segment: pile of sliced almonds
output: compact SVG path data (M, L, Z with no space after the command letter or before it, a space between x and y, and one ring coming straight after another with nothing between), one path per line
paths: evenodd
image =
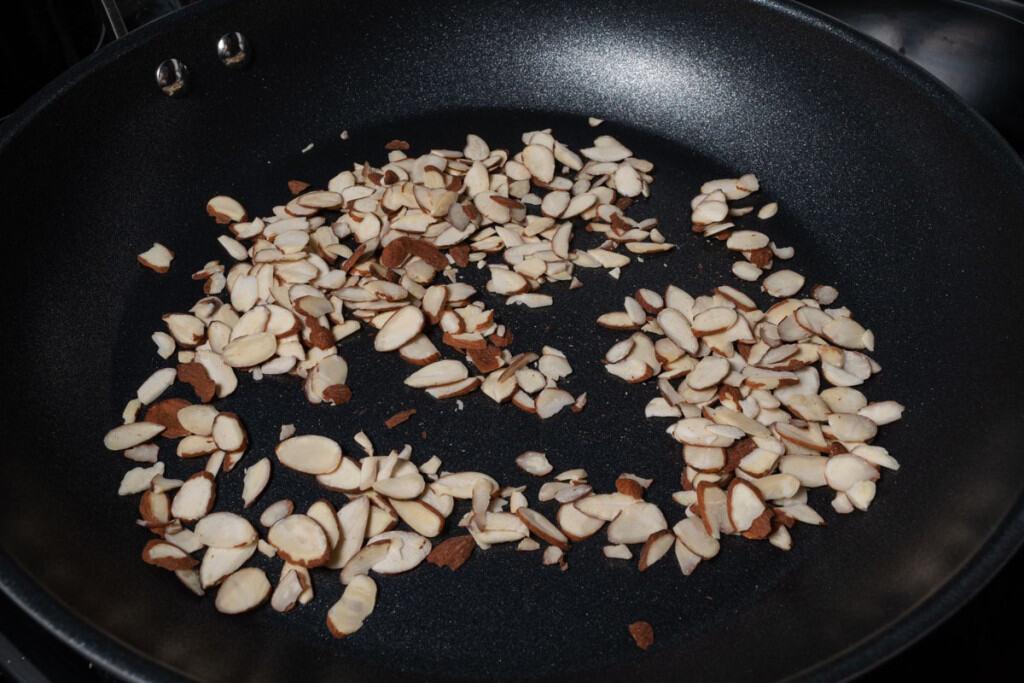
M296 196L268 217L251 219L239 202L225 195L211 198L206 211L232 232L218 240L235 263L230 269L213 260L195 275L207 294L187 312L164 315L167 330L152 335L161 359L177 355L178 366L159 369L143 382L103 444L139 465L123 475L119 495L140 494L138 524L157 536L142 549L143 561L172 572L196 595L217 586L216 609L235 615L268 602L281 613L314 600L310 570L337 569L344 590L325 618L335 638L356 633L377 605L377 583L369 576L407 572L425 561L455 570L477 549L512 543L522 552L543 549L540 562L567 570L570 548L605 529L607 558L633 559L642 572L672 551L684 575L719 552L721 535L736 534L790 549L792 523L824 524L807 502L807 489L830 486L836 511L866 510L874 496L879 467L899 467L885 449L871 443L880 426L899 419L904 407L892 401L871 403L855 388L881 368L867 355L875 341L846 308L827 308L839 295L831 286L815 286L811 298L793 298L804 288L804 277L787 269L765 276L761 289L781 301L762 312L752 298L728 284L696 299L674 285L661 292L641 288L597 324L632 334L611 346L604 359L608 372L630 383L656 380L660 394L646 405L646 416L674 418L667 432L683 446L683 489L672 496L686 514L671 527L664 511L644 497L653 480L624 472L615 481L615 492L595 492L583 468L556 473L545 452L523 451L515 462L526 474L549 478L537 488L536 503L552 506L550 515L531 505L524 486L503 485L482 471L443 472L437 455L416 466L410 445L381 456L364 432L354 436L365 455L348 457L334 439L282 426L274 457L279 465L310 479L325 495L302 512L288 499L273 500L259 509L258 526L235 511L258 505L270 484L274 462L267 456L245 468L240 501L217 500L217 476L235 468L251 444L240 417L209 405L238 388L235 370L300 376L309 402L339 404L349 401L348 366L334 344L366 324L375 329L374 348L419 366L404 382L441 400L479 390L489 398L548 419L567 407L578 413L587 402L557 386L573 370L565 354L553 347L512 355L512 335L457 273L471 263L490 270L486 291L531 308L551 305L551 295L539 291L546 282L567 281L576 289L575 267L606 268L615 279L631 257L670 250L654 219L637 222L624 214L634 197L647 196L653 166L607 135L577 154L544 130L523 134L523 150L513 155L470 134L462 151L437 150L413 159L402 141L389 142L389 161L379 169L359 163L318 190L298 181L288 184ZM759 231L737 229L729 219L754 211L727 204L759 190L756 176L709 181L691 203L693 228L745 256L732 270L740 280L756 281L779 259L794 256ZM178 458L205 458L203 468L184 480L165 478L156 436L175 440ZM158 245L138 258L146 266L165 273L174 254ZM591 249L572 249L573 232L581 222L605 241ZM257 567L245 566L257 552L281 561L276 585ZM160 398L176 381L191 384L200 402ZM467 530L434 546L460 501L469 508L454 525ZM464 359L443 359L430 331ZM768 203L757 212L762 221L774 215L778 206ZM636 642L650 644L654 636L647 624ZM416 411L407 409L391 418L396 425Z

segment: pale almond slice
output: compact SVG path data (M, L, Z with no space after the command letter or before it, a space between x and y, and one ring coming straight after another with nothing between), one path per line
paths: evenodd
M868 442L877 435L877 425L871 420L856 414L842 413L833 413L828 416L828 426L823 430L828 437L841 441L848 442Z
M212 435L214 420L220 412L214 407L207 404L193 404L179 409L177 416L178 422L187 430L194 435L207 436Z
M415 568L428 556L432 548L431 542L419 534L411 531L390 531L375 536L368 540L369 545L382 541L390 541L389 549L385 557L372 566L372 571L382 574L398 574Z
M546 566L556 565L557 564L561 566L564 571L567 566L565 563L564 554L564 550L561 548L553 545L546 548L542 556L542 564Z
M170 334L179 345L186 348L193 348L202 342L205 336L205 323L193 315L177 313L173 313L162 316Z
M857 509L863 511L867 510L876 495L876 485L874 481L868 480L863 480L856 483L844 492L851 504Z
M388 555L393 540L387 539L364 546L346 563L339 576L342 585L349 585L361 577L366 576L373 566L384 559ZM398 544L402 541L394 541Z
M608 329L619 330L626 330L635 329L640 326L632 319L628 313L621 311L614 311L602 314L597 319L597 324Z
M591 536L601 529L605 522L604 520L584 514L577 509L572 502L562 504L559 508L556 518L559 526L568 539L575 542L581 541Z
M825 525L825 520L812 508L805 504L792 504L781 507L785 513L794 519L803 523L814 525Z
M508 297L505 304L512 305L524 305L530 308L537 308L551 306L553 302L553 298L549 295L534 293L524 293Z
M389 501L400 519L419 534L428 538L438 537L444 528L444 516L435 508L423 500L400 500L394 499Z
M838 291L835 287L828 285L815 285L812 289L812 296L817 302L823 306L828 306L835 302L839 295Z
M416 498L422 493L425 487L425 482L422 475L416 470L411 473L376 481L373 485L373 489L379 493L392 499L405 500Z
M699 446L725 448L731 445L736 440L732 437L721 434L712 429L715 425L712 421L702 417L696 418L685 418L673 424L667 430L677 442L695 446Z
M655 533L650 536L644 544L641 550L638 561L638 570L642 572L654 564L667 554L672 548L675 541L675 537L672 532L666 529Z
M384 352L397 350L415 338L421 331L425 323L424 315L420 309L410 305L397 310L377 333L374 340L374 347L377 351Z
M748 251L760 249L768 246L770 241L767 235L758 231L746 230L739 230L731 233L726 242L726 248L731 250L740 251Z
M817 455L807 455L793 454L783 456L779 462L779 472L786 474L791 474L799 480L801 485L810 488L826 486L825 474L828 458Z
M220 584L223 580L238 569L248 561L256 551L257 543L239 548L209 548L204 552L199 570L200 584L205 589Z
M863 407L856 411L857 415L868 419L879 427L900 420L905 409L904 406L895 401L883 401L881 402L873 402Z
M773 272L762 281L762 289L770 295L776 298L785 298L795 295L803 286L805 281L804 276L791 270L786 269Z
M405 379L405 385L417 388L425 388L441 386L456 383L468 378L469 374L465 365L459 361L453 360L440 360L423 367Z
M327 562L327 566L333 569L344 567L362 548L369 522L371 511L371 504L369 498L364 495L353 499L338 510L337 518L341 534L341 541L336 545Z
M187 479L174 496L171 508L171 513L173 517L184 522L196 522L211 511L214 502L215 488L213 476L206 472L198 472Z
M267 528L271 527L278 521L291 514L295 507L290 499L281 499L267 507L261 515L259 519L261 525Z
M194 531L199 542L209 547L224 548L236 548L250 545L258 540L257 532L245 518L230 512L215 512L205 516L197 522Z
M529 144L522 150L522 162L526 167L534 178L544 183L551 183L554 178L555 168L555 160L552 150L538 144Z
M224 224L232 222L242 222L248 220L246 212L243 206L236 200L228 196L222 195L218 195L209 200L206 207L207 213L216 219L217 223Z
M686 464L696 470L704 472L716 472L722 469L726 463L726 455L724 447L716 447L698 446L690 444L684 444L683 449L683 458Z
M125 450L145 443L164 431L165 425L142 421L120 425L108 431L104 438L104 444L107 449L112 451Z
M742 281L755 282L760 278L764 271L759 267L747 261L735 261L731 268L733 274Z
M672 530L676 538L695 554L704 559L710 559L716 556L720 549L719 541L707 533L705 526L700 520L688 517L677 523Z
M425 334L420 334L398 349L399 355L406 361L415 365L424 366L439 360L441 356L440 352Z
M278 340L274 334L267 332L242 336L228 343L223 349L222 356L224 363L233 368L250 368L258 365L272 358L277 350Z
M605 545L602 549L604 556L610 559L620 559L627 560L632 559L632 553L626 545L618 544L612 545Z
M191 569L198 565L198 561L182 549L166 541L154 539L148 542L142 552L142 558L144 562L172 571Z
M561 532L557 526L540 513L528 507L522 507L515 513L530 530L530 532L544 541L563 550L567 550L569 546L568 538Z
M343 638L356 632L361 628L365 620L372 612L375 606L377 591L376 585L372 579L366 576L356 576L346 588L341 598L329 610L327 614L327 626L332 635L336 638Z
M137 397L141 403L147 405L152 403L158 399L175 381L177 373L175 368L164 368L154 372L137 390Z
M458 499L471 499L473 495L473 490L478 481L484 481L493 493L498 491L500 487L496 481L488 475L477 472L465 471L443 475L431 484L431 488L437 495L448 495Z
M169 269L175 253L160 243L154 243L151 248L139 254L137 258L140 264L153 270L158 273L166 273Z
M278 460L288 468L308 474L321 475L333 472L342 464L342 451L338 443L327 437L316 435L303 435L290 438L280 442L275 449Z
M761 519L767 508L757 488L748 482L736 478L730 485L727 494L729 519L735 529L739 532L757 531L752 528L755 522ZM770 528L765 534L770 533Z
M879 478L878 470L870 463L854 454L840 454L828 458L824 473L826 483L834 490L844 492L848 491L861 481L875 481Z
M761 220L766 220L776 215L778 210L778 204L775 202L770 202L762 206L757 213L757 217Z
M610 493L608 494L596 494L584 497L573 503L577 510L586 515L604 521L611 521L617 518L624 509L639 503L635 497L619 493Z
M691 389L702 390L717 386L730 373L732 369L728 359L716 356L707 356L699 361L694 369L687 375L686 383Z
M545 453L536 451L525 451L517 457L515 461L517 465L526 472L535 476L545 476L551 473L553 468L547 458Z
M675 555L680 568L684 576L688 576L692 574L701 561L700 556L694 553L685 545L677 539L674 545Z
M607 531L608 542L615 544L620 543L625 544L645 542L650 535L667 528L667 523L660 509L654 504L634 500L634 504L623 508L620 513L610 522ZM596 496L591 496L576 502L577 506Z
M337 516L337 512L332 504L325 499L321 499L314 502L306 511L306 515L318 523L324 530L327 536L328 544L332 554L340 542L341 538L341 531Z
M215 606L218 611L228 614L240 614L254 609L267 600L271 592L271 585L262 569L251 567L240 570L230 575L221 585L217 592L215 600Z
M544 376L553 381L558 381L572 373L572 368L567 359L563 356L545 353L541 356L537 362L537 368Z
M176 576L186 588L199 597L203 597L205 594L199 578L199 572L195 569L183 569L174 571Z
M304 567L315 567L326 563L330 554L330 544L325 531L314 519L302 514L292 514L276 522L268 531L267 541L276 548L280 557L286 561Z
M684 351L693 355L697 354L700 344L691 327L690 323L683 314L674 308L665 308L657 314L657 322L668 338Z
M211 436L218 449L228 452L236 451L243 448L247 445L248 440L245 430L235 413L220 412L213 421Z
M717 334L726 331L736 323L738 316L735 309L719 306L706 309L693 317L692 331L695 336L699 337ZM680 343L681 348L687 348ZM678 344L678 340L672 339Z
M453 398L465 395L474 391L481 386L481 381L479 377L468 377L468 378L449 384L439 386L435 386L426 388L427 393L436 399L442 399Z
M788 552L792 547L792 539L787 527L779 525L768 537L768 541L774 546Z
M558 388L546 388L539 393L535 400L536 415L542 419L550 418L559 412L564 408L572 406L575 402L574 397L566 391Z
M292 610L307 587L303 584L299 572L293 569L282 569L282 575L271 597L271 606L275 611L283 613Z

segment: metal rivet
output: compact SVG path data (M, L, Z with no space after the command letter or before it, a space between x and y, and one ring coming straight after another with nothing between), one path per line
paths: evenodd
M156 80L158 85L164 93L172 97L182 96L187 92L189 83L189 71L186 65L177 59L172 58L164 61L158 67L156 71Z
M250 48L247 39L240 33L236 32L232 32L223 35L218 41L217 46L217 53L219 58L223 64L231 68L242 68L248 63L250 56Z

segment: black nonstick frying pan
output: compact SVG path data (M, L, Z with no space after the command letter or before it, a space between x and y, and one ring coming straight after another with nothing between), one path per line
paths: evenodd
M14 600L91 658L128 679L279 680L521 679L836 680L863 671L912 641L967 599L1015 549L1024 535L1021 387L1024 375L1014 347L1021 320L1024 168L1003 141L959 100L912 65L808 11L774 2L577 2L332 3L210 0L131 34L45 89L0 130L0 194L4 208L4 451L0 461L0 585ZM186 593L173 577L138 560L148 534L134 525L136 500L114 495L126 463L100 443L141 380L158 366L149 338L163 312L190 306L199 291L186 275L220 254L204 202L215 193L235 195L259 215L286 197L285 182L296 177L318 185L355 161L382 159L388 139L408 139L415 151L460 146L468 131L511 147L522 131L549 126L574 147L589 143L588 115L657 166L653 195L637 214L657 216L678 251L625 269L621 281L590 273L578 292L557 291L552 309L501 311L525 349L549 342L576 359L571 388L591 395L586 411L545 421L469 396L462 411L400 387L408 366L374 354L364 335L343 343L355 399L345 407L309 407L293 381L264 381L222 402L249 424L253 458L269 454L281 422L333 436L354 451L353 434L364 428L384 448L413 444L417 461L437 453L449 469L482 469L510 482L530 483L511 461L524 448L543 448L558 468L583 466L605 491L622 470L656 478L650 497L665 503L679 480L678 447L641 413L651 389L627 388L603 372L597 359L618 336L592 324L636 288L674 282L695 293L732 279L724 250L689 233L687 201L707 178L753 171L782 210L770 227L775 241L797 247L793 266L811 281L835 284L846 304L876 333L882 371L865 389L871 398L900 400L908 412L879 436L903 467L884 476L868 513L836 516L825 497L811 498L829 526L797 528L792 552L738 539L687 579L667 560L644 573L602 557L598 538L572 549L569 572L541 566L536 555L501 549L478 553L457 573L428 566L380 581L379 605L362 632L339 642L327 635L322 615L342 590L332 572L315 576L316 602L283 616L268 610L228 618ZM153 84L153 69L169 56L189 64L193 78L189 96L170 100ZM248 70L227 70L216 60L215 40L228 31L242 31L256 55ZM178 252L170 274L157 277L134 261L155 240ZM307 505L322 494L281 472L274 493ZM625 625L643 619L655 626L656 643L645 653L633 645ZM414 405L417 418L389 432L383 418ZM218 495L237 498L241 476L226 476ZM190 467L165 456L172 474Z

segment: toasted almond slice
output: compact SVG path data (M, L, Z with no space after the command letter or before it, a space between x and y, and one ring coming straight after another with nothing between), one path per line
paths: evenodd
M309 474L321 475L333 472L342 464L342 449L334 440L327 437L316 435L303 435L290 438L280 442L275 449L278 460L285 466L298 471Z
M171 513L174 518L188 523L197 521L206 515L212 508L214 502L215 492L214 480L213 476L206 472L198 472L187 479L175 495L172 502Z
M390 541L388 552L385 557L372 566L373 571L383 574L396 574L411 570L420 564L429 554L432 548L431 542L418 533L407 531L390 531L375 536L368 541L369 545L382 541Z
M440 386L454 383L466 379L469 374L465 365L459 361L453 360L440 360L425 366L405 379L405 384L415 388L424 388Z
M569 542L566 536L561 532L557 526L540 513L528 507L524 507L517 510L516 514L530 530L534 534L546 542L563 550L567 550L569 546Z
M236 548L249 545L256 542L258 538L256 531L246 519L236 514L229 512L215 512L205 516L196 523L195 533L199 542L209 547L226 548Z
M208 214L216 219L216 223L225 224L232 222L242 222L248 220L246 212L244 208L238 201L230 197L223 195L218 195L210 199L207 204L206 209Z
M393 351L398 349L414 339L421 331L425 323L424 315L419 308L409 305L397 310L377 333L374 340L374 348L381 352Z
M256 552L257 543L239 548L209 548L204 552L199 571L200 582L203 589L208 588L218 584L239 568Z
M638 570L642 572L665 556L673 546L675 541L675 537L672 532L666 529L655 533L648 537L641 550L638 562Z
M125 450L144 443L148 441L164 431L165 425L141 421L120 425L108 431L104 438L104 444L107 449L112 451Z
M517 457L515 461L517 465L526 472L535 476L545 476L551 473L553 468L547 458L545 453L536 451L525 451Z
M263 570L255 567L249 567L235 572L225 580L218 590L215 600L215 606L218 611L228 614L237 614L249 611L259 606L270 596L271 586Z
M330 544L325 531L314 519L302 514L292 514L276 522L268 531L267 541L276 548L280 557L286 561L304 567L314 567L326 563L330 554Z
M377 591L376 585L372 579L367 576L357 576L348 584L340 600L332 606L327 614L327 626L332 635L336 638L341 638L353 634L361 628L365 620L372 612L375 606Z
M577 509L572 502L561 504L557 514L558 525L570 541L579 542L595 534L605 524L604 520L584 514Z
M608 539L610 543L644 543L650 535L667 528L667 523L659 508L653 504L634 500L634 504L624 508L610 523L607 530ZM577 501L578 506L594 496Z

